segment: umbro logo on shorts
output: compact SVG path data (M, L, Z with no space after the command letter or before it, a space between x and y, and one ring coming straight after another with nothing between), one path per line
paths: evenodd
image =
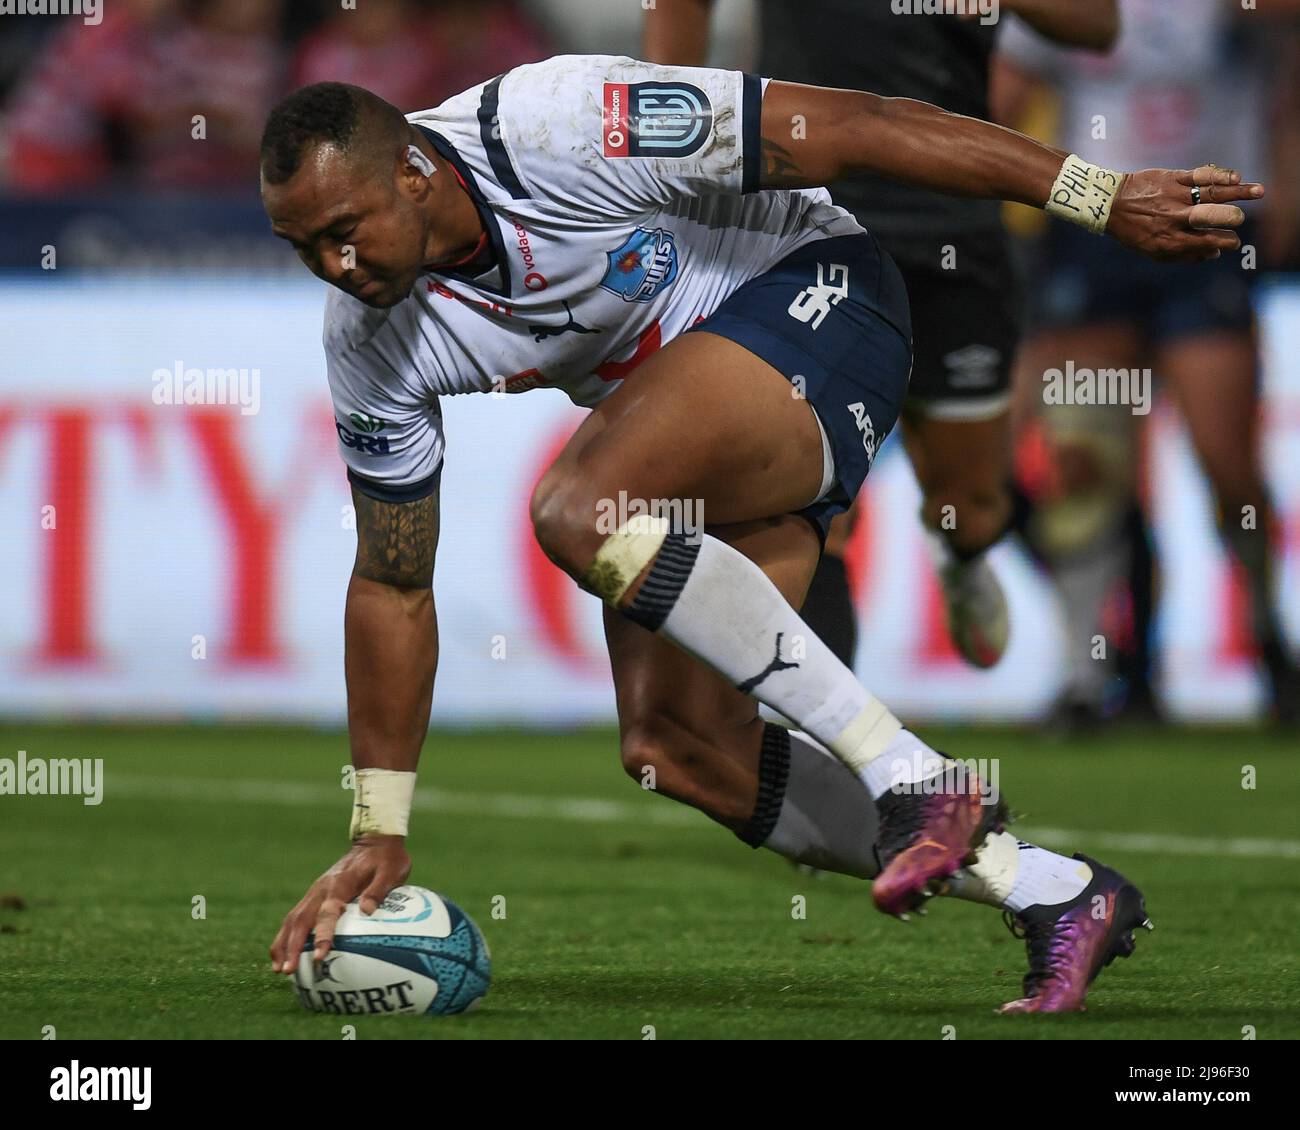
M817 283L798 292L788 309L788 313L797 320L809 324L812 330L817 330L833 305L838 305L848 294L848 266L843 264L829 263L829 279L822 263L817 263Z
M992 386L996 383L1002 355L998 349L987 345L974 343L948 353L943 358L943 362L951 374L950 383L955 388L980 388Z

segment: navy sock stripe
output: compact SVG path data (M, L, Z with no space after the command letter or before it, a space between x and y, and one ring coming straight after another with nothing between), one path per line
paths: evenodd
M747 825L735 834L744 842L754 848L760 847L769 837L775 828L781 812L789 776L790 762L790 733L784 727L765 722L760 754L758 791L754 811Z
M689 541L685 533L673 532L667 534L652 566L631 604L623 610L625 616L651 631L657 631L671 612L694 566L700 550L700 541Z

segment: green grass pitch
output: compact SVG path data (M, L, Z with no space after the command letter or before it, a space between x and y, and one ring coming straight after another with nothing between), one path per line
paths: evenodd
M0 1038L38 1039L50 1024L59 1038L341 1038L343 1023L356 1024L356 1038L647 1038L841 1037L942 1039L1007 1038L1241 1039L1248 1025L1261 1040L1300 1036L1298 925L1300 894L1300 767L1295 740L1249 730L1163 732L1113 729L1094 739L1059 745L1027 730L921 730L934 743L960 757L1000 757L1002 790L1021 817L1019 834L1096 854L1143 886L1157 931L1139 936L1137 954L1101 974L1084 1015L999 1018L993 1008L1017 995L1025 954L991 909L938 899L927 918L904 925L875 913L865 884L841 876L805 876L771 853L750 850L701 815L639 789L618 767L614 734L435 733L427 741L412 838L413 879L454 899L480 924L492 949L495 983L478 1011L450 1019L338 1017L302 1012L286 979L270 973L266 949L284 913L344 848L350 800L339 784L348 749L341 734L287 728L43 726L0 725L0 757L103 757L107 782L101 806L70 798L0 796ZM1255 789L1241 787L1246 765L1255 767ZM806 918L793 917L796 895L806 900ZM503 896L505 918L492 916L495 896ZM196 895L206 901L206 917L192 914Z

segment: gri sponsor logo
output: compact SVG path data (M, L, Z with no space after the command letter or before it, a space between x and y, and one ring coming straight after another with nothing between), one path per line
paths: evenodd
M370 434L379 432L388 425L387 421L381 418L362 413L354 412L349 414L349 419L358 431Z
M380 418L358 413L350 413L349 420L357 430L351 430L336 420L336 428L340 441L344 446L364 454L383 456L391 454L388 437L375 434L389 423Z
M130 1102L134 1110L148 1110L151 1105L151 1067L103 1067L83 1066L74 1058L68 1067L57 1067L51 1070L50 1097L52 1101L99 1101Z

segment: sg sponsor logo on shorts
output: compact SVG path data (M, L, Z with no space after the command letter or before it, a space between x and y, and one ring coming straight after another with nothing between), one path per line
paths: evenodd
M829 278L827 278L824 264L817 263L817 282L798 292L788 309L788 313L797 320L809 324L812 330L817 330L833 306L839 304L848 294L848 265L833 263L829 265Z

